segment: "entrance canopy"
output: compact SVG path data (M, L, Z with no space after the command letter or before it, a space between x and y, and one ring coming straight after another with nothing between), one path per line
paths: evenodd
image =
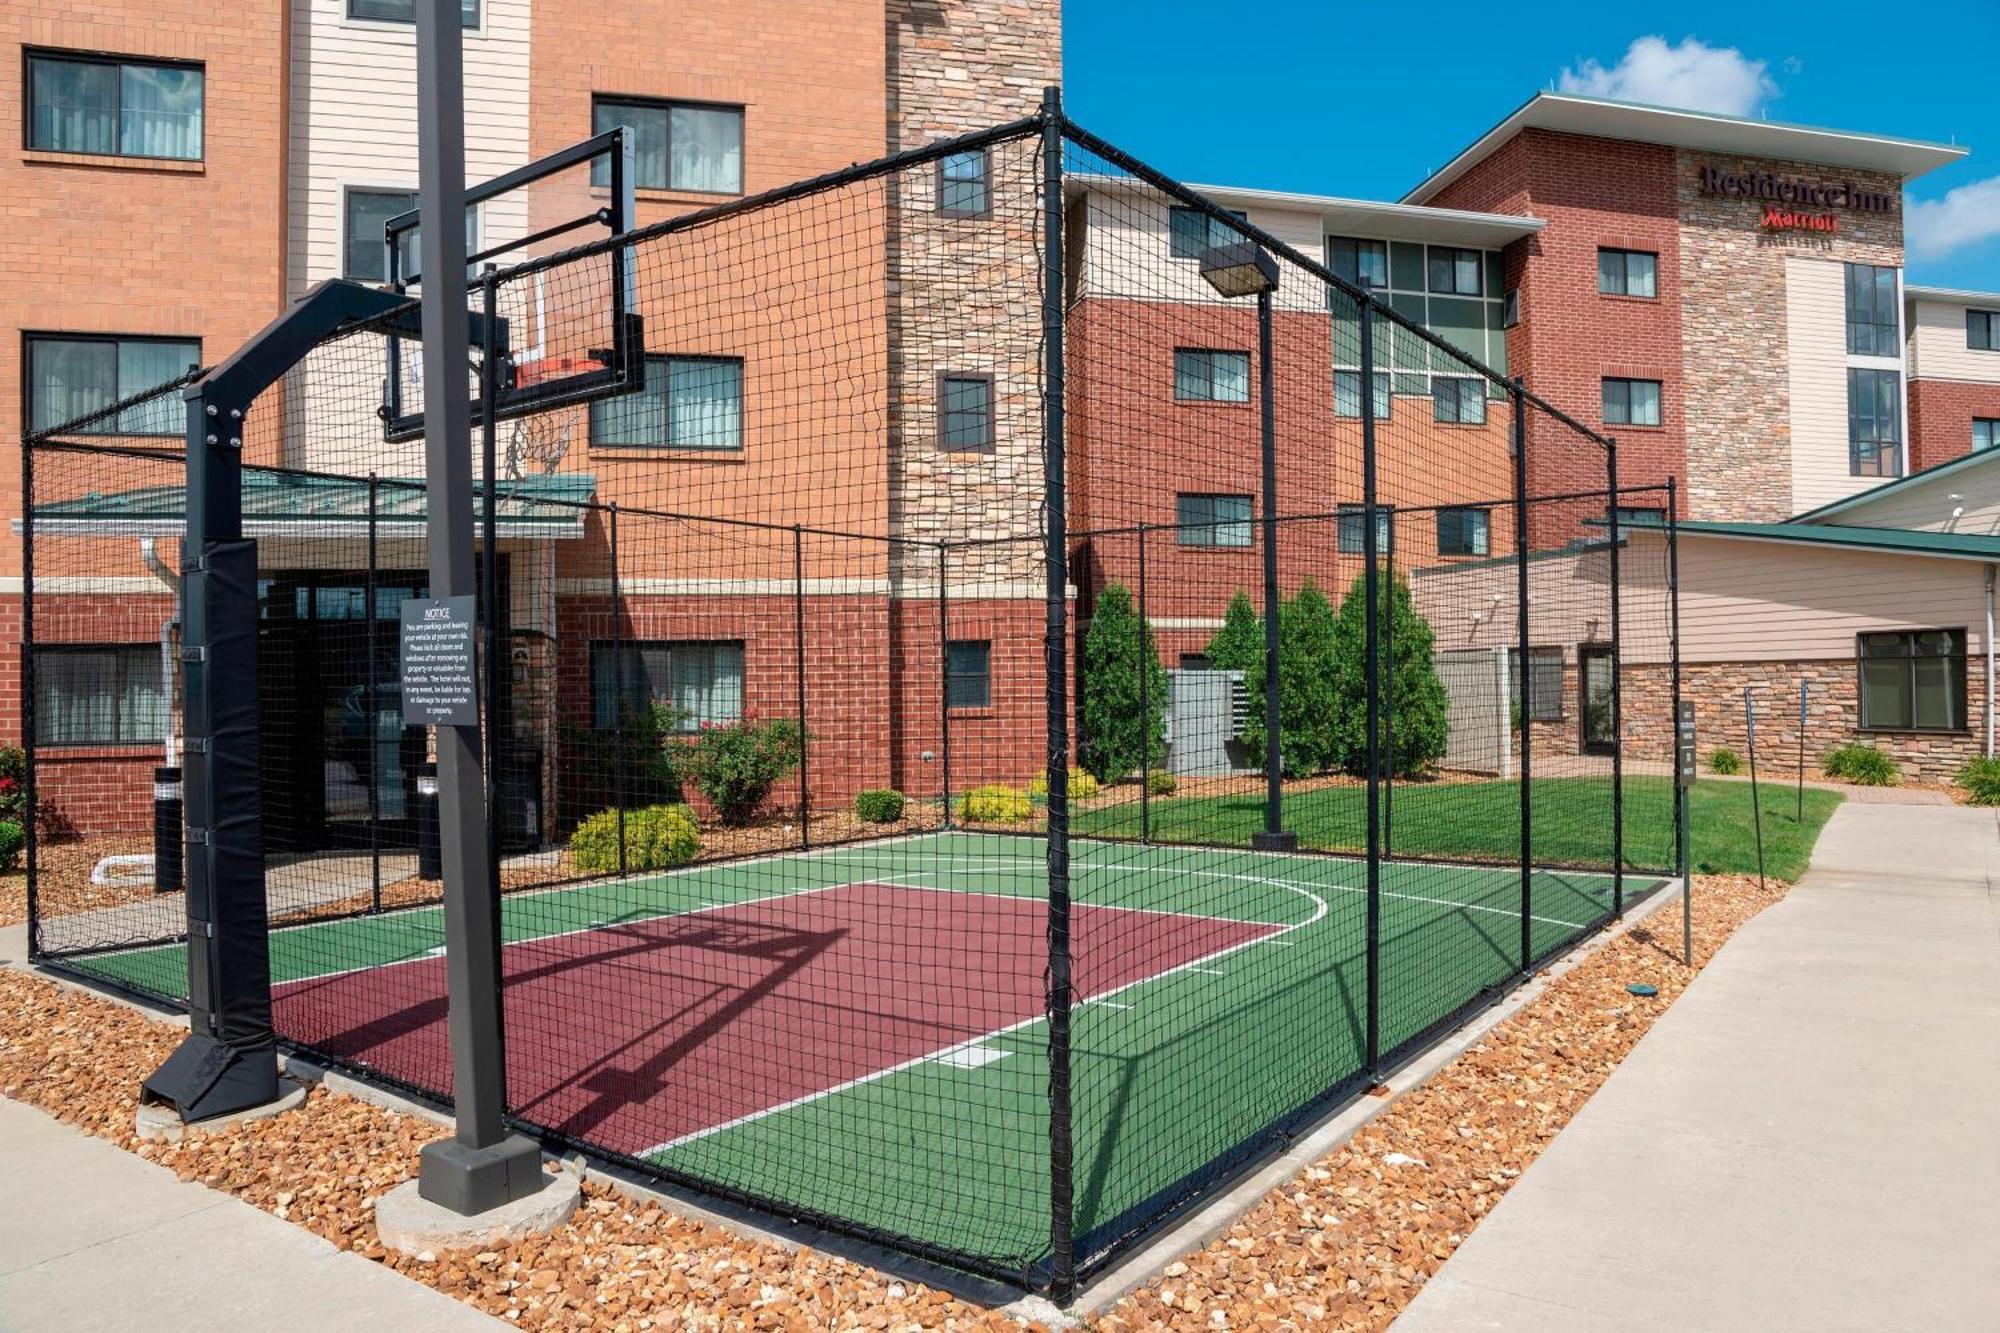
M243 526L246 536L326 535L343 530L365 531L372 510L381 533L423 532L427 506L424 484L420 479L394 478L364 479L311 475L244 467L242 491ZM32 511L37 531L47 535L100 536L157 536L181 533L186 521L186 488L178 483L38 503ZM584 518L595 492L595 477L587 473L563 473L502 481L497 484L496 522L499 536L510 538L576 539L584 535ZM483 505L483 485L475 479L473 501L477 513Z

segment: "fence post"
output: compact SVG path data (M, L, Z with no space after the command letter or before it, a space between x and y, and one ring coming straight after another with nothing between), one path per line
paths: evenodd
M1067 603L1064 408L1064 353L1063 118L1059 88L1045 88L1042 113L1043 225L1044 479L1047 518L1046 549L1045 657L1047 768L1048 967L1046 990L1049 1043L1051 1255L1050 1296L1060 1305L1074 1293L1076 1277L1073 1199L1073 1138L1071 1092L1071 925L1068 834Z
M620 607L622 596L619 551L619 505L614 499L608 506L610 577L610 608L613 666L613 705L614 803L616 810L618 875L622 878L627 874L626 825L628 744L625 713L625 662L622 619Z
M1671 708L1677 757L1679 752L1682 700L1679 611L1677 487L1675 477L1669 476L1667 483L1667 509L1666 526ZM1674 792L1674 862L1676 871L1682 879L1684 961L1692 968L1691 909L1691 860L1688 842L1688 785L1677 776Z
M1393 796L1396 773L1394 726L1394 690L1396 671L1394 652L1394 622L1397 590L1395 564L1397 509L1391 504L1383 508L1385 544L1384 563L1387 577L1388 603L1383 609L1381 655L1385 665L1381 702L1381 723L1384 748L1389 759L1382 778L1381 801L1381 836L1384 858L1393 858Z
M1138 684L1141 739L1141 796L1142 842L1150 842L1150 712L1149 681L1151 665L1146 658L1155 654L1148 615L1148 586L1146 552L1147 523L1140 521L1137 530L1137 608L1139 623Z
M1278 505L1275 448L1275 407L1271 293L1268 288L1257 293L1260 399L1260 436L1264 594L1264 686L1266 803L1263 830L1253 835L1253 849L1290 852L1296 848L1296 835L1283 831L1282 757L1280 723L1280 598L1277 513Z
M804 644L805 623L803 579L802 525L795 523L793 527L794 618L795 642L796 704L801 740L801 752L799 765L800 841L801 848L810 849L810 809L808 775L808 757L806 659Z
M1805 775L1806 733L1809 705L1809 680L1802 676L1799 683L1800 687L1797 758L1797 789L1795 822L1803 824L1803 795Z
M1521 715L1519 759L1519 813L1521 861L1519 931L1519 963L1521 972L1527 972L1533 959L1531 929L1533 862L1532 815L1532 743L1533 717L1531 628L1529 610L1529 563L1531 542L1529 508L1526 414L1527 402L1522 379L1517 375L1512 381L1514 476L1514 501L1516 536L1516 628L1518 663L1515 673L1515 691Z
M1756 715L1752 687L1746 684L1743 691L1746 725L1746 748L1748 755L1753 811L1753 827L1756 846L1760 892L1765 888L1764 852L1761 831L1761 801L1756 756L1755 720Z
M1623 763L1621 619L1619 499L1616 438L1608 437L1605 444L1608 499L1610 634L1612 683L1610 706L1610 723L1612 734L1612 815L1613 917L1623 917Z
M938 545L938 601L940 669L940 735L941 793L943 809L942 823L944 828L951 829L953 820L951 785L950 686L948 604L948 543L940 541Z
M21 525L23 549L22 637L19 662L20 700L24 765L23 820L28 957L31 962L41 957L39 933L38 765L34 623L35 589L34 552L34 444L24 436L22 447Z
M365 698L367 743L369 747L366 769L369 788L369 846L371 873L370 912L381 912L382 874L380 832L380 755L377 602L379 495L378 473L371 469L368 475L368 503L366 549L366 612L367 664Z
M1365 644L1366 842L1366 1059L1370 1083L1380 1082L1381 902L1381 811L1379 802L1381 723L1380 662L1380 577L1377 523L1376 427L1373 399L1374 369L1372 298L1360 302L1359 341L1362 453Z

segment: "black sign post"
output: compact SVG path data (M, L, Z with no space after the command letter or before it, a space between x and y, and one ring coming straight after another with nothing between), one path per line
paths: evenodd
M1684 963L1693 968L1691 922L1691 855L1689 827L1689 794L1696 777L1696 736L1694 703L1683 699L1678 705L1676 723L1676 780L1675 799L1677 807L1676 832L1678 843L1676 859L1683 879L1683 947Z

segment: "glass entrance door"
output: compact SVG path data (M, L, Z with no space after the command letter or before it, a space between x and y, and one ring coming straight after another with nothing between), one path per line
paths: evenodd
M1578 653L1581 728L1581 749L1588 754L1609 754L1616 748L1616 736L1613 724L1612 708L1615 674L1610 644L1589 644L1580 646Z

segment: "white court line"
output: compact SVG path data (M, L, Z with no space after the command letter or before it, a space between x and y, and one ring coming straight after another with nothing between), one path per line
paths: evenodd
M880 1080L961 1049L1003 1037L1046 1020L1046 1014L1038 1014L1009 1025L864 1074L838 1084L754 1111L643 1150L637 1156L647 1158L767 1117ZM1106 1003L1113 996L1219 959L1276 937L1272 936L1244 941L1155 974L1132 981L1081 1002L1083 1006ZM1307 889L1274 881L1266 882L1312 900L1317 905L1311 916L1301 922L1279 928L1279 935L1315 924L1329 913L1328 903ZM1247 925L1270 923L1238 922Z

